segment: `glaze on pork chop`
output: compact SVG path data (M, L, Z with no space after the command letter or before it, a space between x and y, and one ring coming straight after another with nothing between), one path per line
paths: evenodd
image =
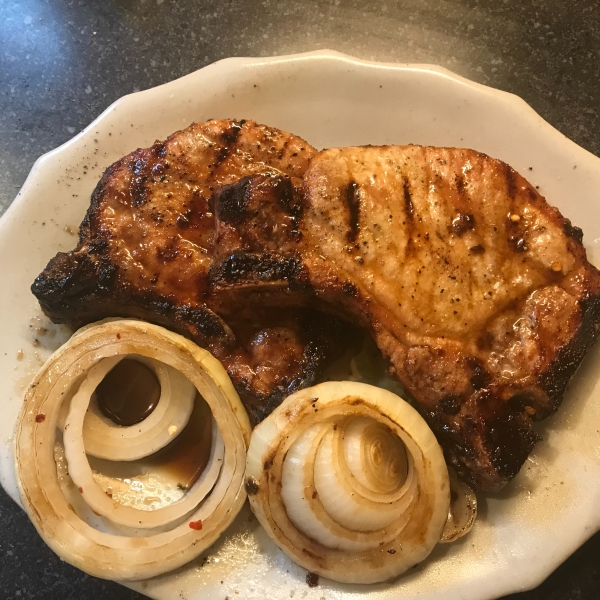
M249 175L259 173L285 176L285 189L279 194L291 203L315 149L296 136L249 121L225 120L194 124L147 149L139 149L109 167L95 189L89 208L80 229L79 245L71 252L57 254L33 284L32 289L44 311L54 322L71 324L76 327L110 316L132 316L163 324L210 348L223 362L245 402L252 421L256 423L291 391L313 383L332 346L326 334L331 326L336 333L340 328L309 311L278 312L277 319L248 319L256 329L250 332L248 324L231 328L228 323L236 311L210 297L207 275L215 253L212 196L215 189ZM271 367L255 364L258 356L271 363Z
M312 305L361 324L374 338L395 376L411 395L444 447L447 459L470 484L484 491L494 491L515 476L538 438L530 425L556 411L571 376L596 336L600 319L600 272L587 261L580 231L548 204L526 180L502 162L471 150L410 146L327 149L315 156L304 178L305 198L296 231L273 242L255 233L288 215L277 193L283 184L275 178L257 176L244 179L222 193L216 202L219 253L226 258L210 272L213 286L219 294L242 301Z
M208 287L207 275L214 252L214 217L211 198L214 190L248 175L259 173L287 175L291 186L298 186L311 158L317 152L300 138L250 121L211 121L193 125L148 148L135 151L107 169L92 195L91 204L81 225L79 243L73 252L57 254L31 287L43 309L54 321L78 325L107 316L123 315L144 317L152 314L155 320L176 325L177 330L205 345L220 339L225 343L233 341L232 332L207 303Z

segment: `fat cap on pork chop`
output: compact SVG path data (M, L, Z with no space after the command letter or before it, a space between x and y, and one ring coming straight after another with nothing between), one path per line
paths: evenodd
M240 301L313 305L361 324L372 335L389 364L390 373L402 383L438 437L448 460L468 483L484 491L495 491L516 475L537 440L531 421L543 419L557 409L570 378L596 336L600 319L600 272L587 261L580 231L545 201L529 183L506 164L471 150L409 146L328 149L314 157L304 177L305 196L296 231L287 237L264 238L255 234L286 214L277 192L283 187L278 178L259 176L246 178L224 191L216 200L219 253L227 257L210 271L213 288ZM245 202L230 203L236 196Z

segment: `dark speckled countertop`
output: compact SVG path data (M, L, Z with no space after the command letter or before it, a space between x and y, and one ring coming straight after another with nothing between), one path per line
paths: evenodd
M211 2L186 0L108 0L96 3L79 0L5 0L0 3L0 213L10 205L37 157L77 134L116 99L131 92L159 85L228 56L266 56L329 48L370 60L439 64L469 79L515 93L525 99L538 113L568 137L596 155L600 155L600 2L592 0L565 2L554 0L370 0L280 0ZM137 594L112 583L92 578L59 561L40 539L25 516L0 489L0 599L55 599L142 598ZM511 600L595 600L600 598L600 534L595 535L536 590L510 596Z

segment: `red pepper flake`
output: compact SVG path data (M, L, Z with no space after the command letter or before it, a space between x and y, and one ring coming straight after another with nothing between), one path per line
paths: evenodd
M37 414L35 417L36 424L37 423L41 423L45 421L46 417L46 415L44 414Z
M203 527L202 520L196 520L198 521L193 521L189 522L189 527L194 530L198 530L196 531L202 530L202 525Z
M83 493L83 491L82 487L79 487L78 490L80 493Z
M317 495L317 492L315 491L313 491L312 495L312 499L316 499Z
M117 333L116 336L117 339L121 339L121 337L120 333Z

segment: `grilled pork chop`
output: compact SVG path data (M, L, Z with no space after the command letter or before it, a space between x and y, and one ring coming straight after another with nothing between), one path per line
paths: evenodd
M313 384L326 359L335 349L326 332L339 332L339 327L310 311L279 311L276 318L246 314L246 324L240 329L238 318L235 333L223 317L230 319L232 311L221 303L214 310L209 293L207 274L215 254L212 194L219 187L255 173L285 174L285 189L279 194L291 201L315 149L298 137L248 121L226 120L195 124L146 149L139 149L111 166L97 185L81 228L79 244L72 252L57 254L31 287L45 313L55 322L79 326L109 316L134 316L169 326L213 351L224 363L246 405L252 421L256 423L275 407L286 395L299 387ZM272 366L256 364L258 358Z
M371 334L389 363L391 372L404 385L436 433L450 461L465 480L482 490L495 490L514 477L537 439L530 425L557 409L569 379L596 336L600 315L600 273L587 261L580 233L509 166L474 151L415 147L350 148L317 152L299 138L249 122L215 121L193 126L146 150L138 150L109 168L96 189L80 231L80 243L72 253L58 253L31 288L52 320L78 325L107 316L136 316L168 325L210 348L227 367L255 423L267 414L285 394L312 382L325 353L323 339L339 334L319 334L329 321L307 328L315 313L298 311L316 309L360 325ZM263 324L255 319L250 329L235 319L241 308L273 306L283 313Z
M222 192L216 202L219 253L228 257L211 270L214 293L240 301L312 305L361 324L374 338L395 376L412 396L444 448L447 459L468 483L484 491L495 491L516 474L537 440L531 424L556 411L570 378L599 331L600 314L600 272L587 261L580 231L548 204L531 185L506 164L470 150L410 146L328 149L314 157L306 174L304 207L295 229L269 239L256 234L276 220L283 221L287 212L277 193L284 186L276 177L248 177Z

